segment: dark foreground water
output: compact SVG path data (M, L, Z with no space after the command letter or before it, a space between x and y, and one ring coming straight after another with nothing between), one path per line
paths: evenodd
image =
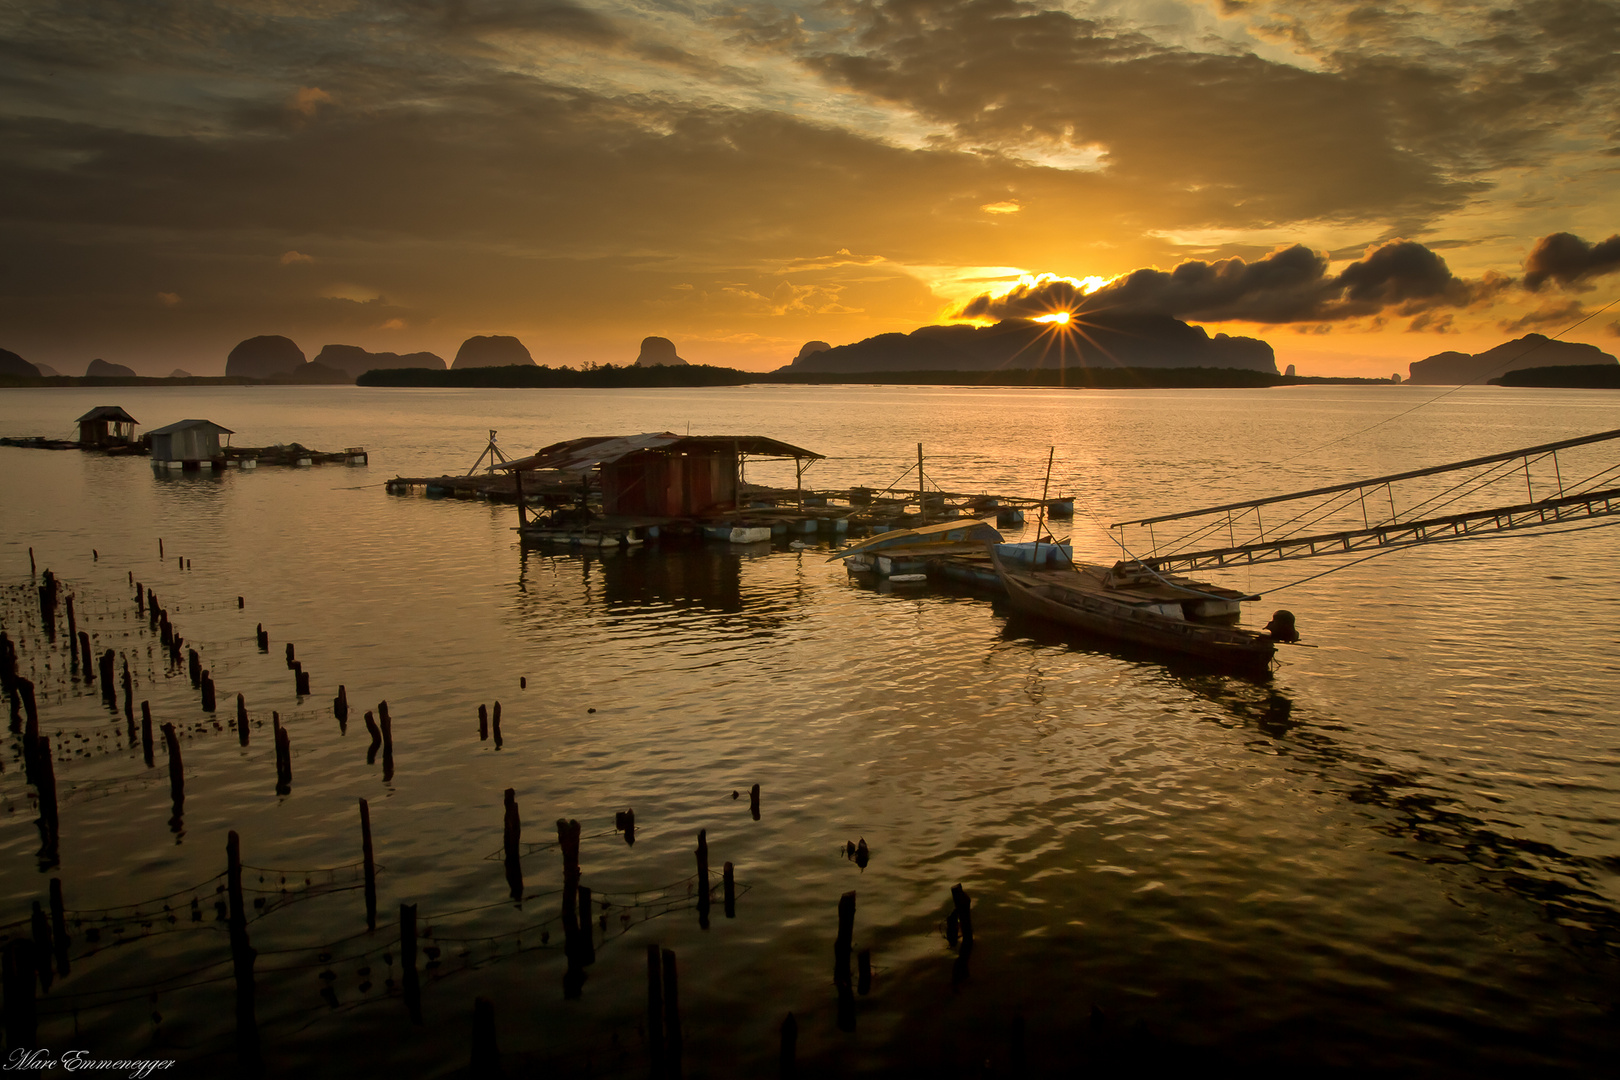
M234 1067L234 992L225 924L215 918L228 829L241 835L257 960L257 1017L271 1075L448 1075L467 1068L473 999L490 998L507 1069L549 1075L646 1075L646 945L677 954L686 1076L774 1076L782 1018L794 1012L805 1075L1111 1074L1167 1063L1467 1075L1612 1069L1620 934L1619 551L1607 528L1430 547L1387 556L1268 595L1248 621L1291 607L1310 647L1286 650L1273 679L1259 683L1076 642L973 594L875 592L852 584L825 552L670 546L596 559L518 545L511 508L384 495L386 477L466 470L493 426L510 452L580 435L658 430L766 434L828 454L807 479L826 486L895 480L925 443L932 478L952 490L1039 494L1049 446L1058 448L1054 486L1081 499L1077 546L1106 557L1110 542L1095 523L1351 479L1620 427L1620 396L1467 389L1367 431L1435 394L1430 388L1108 393L879 388L463 392L237 389L0 392L0 433L64 435L91 405L119 402L148 428L197 415L234 427L238 444L366 445L372 465L155 478L146 460L0 448L0 626L18 640L55 748L61 819L59 862L44 858L15 734L0 777L0 922L20 924L60 877L73 933L71 974L40 998L40 1043L110 1057L175 1057L184 1075L227 1075ZM154 768L39 625L27 549L74 595L80 628L131 664L137 701L180 729L187 798L174 817L161 743ZM575 998L565 992L556 819L581 822L583 883L595 890L595 957ZM128 574L153 589L220 687L213 717L136 613ZM841 1025L832 972L839 895L857 892L853 947L870 950L873 978ZM396 915L402 901L419 907L423 1023L413 1025L401 997ZM714 871L735 864L735 918L716 901L700 926L692 854L702 828ZM378 860L379 929L368 934L357 874L360 798L368 799ZM502 864L502 790L511 787L523 818L525 900L512 902ZM953 884L972 894L976 945L964 958L943 934ZM393 766L369 762L361 713L386 699L393 721ZM1302 561L1224 578L1266 592L1329 567ZM290 729L293 783L277 795L271 710ZM503 745L479 740L477 708L501 702ZM312 695L296 696L285 643L312 674ZM248 747L230 729L238 692L252 715ZM344 733L329 706L340 683L355 708ZM634 846L613 832L615 810L636 814ZM842 849L862 838L872 854L862 869Z

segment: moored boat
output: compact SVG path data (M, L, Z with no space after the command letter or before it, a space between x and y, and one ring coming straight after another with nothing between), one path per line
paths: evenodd
M1100 567L1077 566L1074 570L1032 572L1014 569L992 548L992 562L1015 610L1077 629L1091 636L1197 657L1231 669L1253 672L1268 670L1278 640L1297 640L1291 617L1280 611L1264 633L1231 625L1226 607L1254 597L1181 579L1174 582L1109 581L1114 572Z
M833 554L828 561L843 560L850 573L875 572L884 577L922 575L931 561L945 555L975 553L982 553L986 545L1001 543L1002 535L986 521L971 519L955 519L909 529L898 529L876 534Z

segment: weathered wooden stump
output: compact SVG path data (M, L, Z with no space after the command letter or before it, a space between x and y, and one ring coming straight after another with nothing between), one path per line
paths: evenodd
M147 768L154 768L154 750L151 712L149 702L142 701L142 717L141 738L144 761Z
M362 857L367 929L374 931L376 927L376 886L373 844L367 799L360 798L359 805L362 835Z
M171 793L175 814L179 815L184 799L184 780L182 759L175 728L172 723L163 723L160 729L164 739L168 757L168 767Z
M504 811L503 838L505 858L505 871L511 897L515 901L522 901L524 887L522 874L520 841L521 833L521 823L514 788L507 788L504 793Z

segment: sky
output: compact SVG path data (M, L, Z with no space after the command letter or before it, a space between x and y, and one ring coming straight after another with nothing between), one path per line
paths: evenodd
M1440 350L1479 351L1533 330L1620 351L1620 263L1620 0L1364 3L1329 0L1124 0L1027 4L1003 0L830 0L824 3L470 0L0 0L0 346L73 375L97 357L152 375L222 373L229 349L250 335L286 334L311 357L331 342L447 358L472 334L516 334L540 364L631 363L646 335L669 337L687 361L769 371L790 361L808 340L839 344L934 323L1031 316L1073 304L1162 312L1218 332L1262 337L1303 374L1387 377Z

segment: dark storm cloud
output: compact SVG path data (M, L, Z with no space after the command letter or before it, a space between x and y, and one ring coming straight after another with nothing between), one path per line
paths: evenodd
M1529 289L1537 292L1549 279L1567 287L1575 286L1595 277L1620 271L1620 233L1594 245L1566 231L1543 237L1538 241L1526 260L1524 282Z
M1155 215L1173 220L1239 225L1304 218L1362 218L1393 214L1424 218L1459 203L1473 189L1466 178L1403 143L1380 96L1335 72L1313 72L1248 56L1189 52L1091 20L1006 0L967 0L957 3L888 3L866 8L860 47L809 57L806 62L830 80L907 106L950 129L961 143L1016 152L1041 145L1096 148L1104 154L1108 176L1153 198Z
M1473 283L1454 276L1443 259L1421 244L1400 239L1368 250L1363 258L1330 275L1327 256L1301 245L1287 246L1254 261L1235 258L1214 262L1186 261L1169 271L1139 268L1086 295L1070 281L1045 279L1001 297L979 296L964 306L959 315L968 318L1031 317L1055 311L1107 311L1165 315L1200 321L1246 321L1262 323L1321 323L1389 313L1412 317L1436 307L1464 307L1499 293L1507 281L1497 277Z
M909 107L947 128L960 143L1016 152L1042 144L1094 147L1102 153L1110 176L1152 197L1159 218L1238 227L1299 219L1388 219L1407 232L1485 189L1483 173L1504 164L1526 164L1554 133L1596 116L1612 139L1620 90L1620 35L1613 2L1562 0L1501 11L1482 5L1448 4L1438 26L1416 25L1410 14L1335 2L1229 7L1259 33L1283 40L1318 63L1316 71L1216 47L1201 51L1166 45L1108 23L1010 0L892 0L849 6L859 31L846 46L807 56L805 62L831 81Z

